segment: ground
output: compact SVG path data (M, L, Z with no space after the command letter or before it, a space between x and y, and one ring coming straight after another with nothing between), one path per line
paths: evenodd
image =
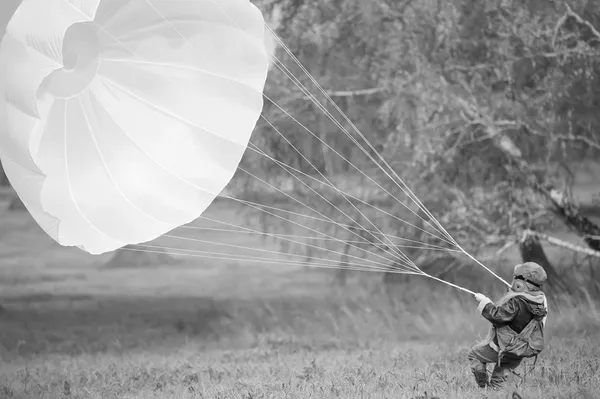
M508 392L487 392L477 389L467 367L466 350L485 334L487 326L477 313L473 297L419 276L412 276L409 284L392 294L382 292L378 273L354 275L345 289L334 286L331 272L270 264L242 264L234 261L185 258L179 263L148 268L103 267L109 256L92 257L78 250L61 247L45 236L26 213L3 213L0 224L0 398L415 398L435 395L441 398L505 398ZM526 378L515 376L512 387L525 398L600 398L600 313L593 303L574 303L566 299L553 305L548 328L548 347L531 372L527 373L530 363L516 371ZM200 230L187 231L187 236L197 239L232 240L226 236ZM226 205L215 204L207 214L219 219L232 214ZM247 246L266 245L247 236L234 243ZM506 253L510 263L519 258L515 249ZM548 249L553 259L565 255L560 250ZM159 245L170 246L168 240L160 239Z

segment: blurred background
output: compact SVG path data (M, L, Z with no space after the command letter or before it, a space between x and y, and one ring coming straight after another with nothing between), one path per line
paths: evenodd
M419 274L425 273L496 299L507 287L474 259L510 282L515 264L534 260L547 270L550 305L549 348L529 382L518 380L529 397L570 397L583 388L600 398L598 375L600 263L600 3L592 1L504 0L403 0L255 0L256 4L285 46L266 35L278 60L268 73L264 110L236 176L200 219L154 241L99 256L57 245L32 220L0 168L0 359L0 396L12 397L258 397L360 397L429 391L447 397L478 397L466 366L465 350L486 332L471 295ZM2 0L0 7L0 35L20 1ZM323 90L304 72L287 50L307 69ZM389 257L394 248L412 261Z

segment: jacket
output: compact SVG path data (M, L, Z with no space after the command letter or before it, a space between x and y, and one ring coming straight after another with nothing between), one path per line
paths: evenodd
M547 314L547 304L545 295L541 291L524 293L508 291L497 303L486 303L480 310L483 317L490 321L492 325L487 336L482 343L488 344L499 353L499 361L502 353L507 349L506 345L510 346L516 343L515 339L520 340L517 336L522 332L525 334L531 334L534 330L541 342L527 342L536 346L530 352L525 351L522 353L528 353L539 352L543 346L543 326L545 325ZM537 319L539 327L535 327L529 323ZM502 341L499 345L498 336L499 332L502 336ZM523 332L526 327L529 327L527 331ZM530 338L524 337L525 341Z

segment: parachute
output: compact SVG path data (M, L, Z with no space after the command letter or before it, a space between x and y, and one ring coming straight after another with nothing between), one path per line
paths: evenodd
M464 250L425 206L265 21L261 11L247 0L23 0L8 24L0 46L0 161L13 188L40 227L61 246L77 247L95 256L120 249L144 252L166 251L176 255L273 264L423 275L468 293L472 291L423 272L402 249L458 252L466 255L507 285L509 284ZM366 157L399 189L392 194L263 92L271 66L276 66ZM419 219L416 225L338 187L263 115L263 100L269 100L280 115L297 123L301 133L308 132L328 150L322 153L327 157L339 157L363 179L350 184L358 187L370 183ZM274 185L256 175L239 165L247 149L266 158L311 194L345 217L339 220ZM287 224L283 234L257 230L203 216L217 196L230 199ZM223 195L223 191L238 170L286 197L313 215ZM165 233L180 227L233 235L252 234L307 248L307 254L289 253ZM259 118L316 171L320 179L270 156L250 140ZM368 216L373 210L431 237L423 241L386 234ZM339 121L274 54L279 45L343 119ZM207 251L143 244L162 237L209 246ZM199 218L217 223L219 227L186 226ZM417 206L419 213L406 206L396 195L402 194ZM325 232L332 226L351 234L346 238ZM234 253L233 249L257 251L264 256L249 256ZM326 231L309 227L297 220L312 220ZM342 197L340 208L328 198L333 194ZM311 232L306 236L296 234L295 226ZM227 247L226 252L214 251L220 246ZM324 196L315 187L328 190Z
M247 0L24 0L8 24L0 49L0 107L5 115L0 133L0 159L9 180L31 215L47 234L63 246L75 246L91 254L101 254L132 244L150 241L177 227L197 219L229 182L238 166L263 107L263 91L269 67L263 15Z

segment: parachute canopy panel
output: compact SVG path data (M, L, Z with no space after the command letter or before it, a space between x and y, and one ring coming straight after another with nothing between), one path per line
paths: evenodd
M269 64L265 43L264 22L260 11L247 0L24 0L9 23L0 47L0 105L6 114L0 134L0 157L8 178L29 211L42 228L61 245L79 247L92 254L104 253L127 245L150 241L177 227L197 219L231 179L246 148L263 106L263 91Z

